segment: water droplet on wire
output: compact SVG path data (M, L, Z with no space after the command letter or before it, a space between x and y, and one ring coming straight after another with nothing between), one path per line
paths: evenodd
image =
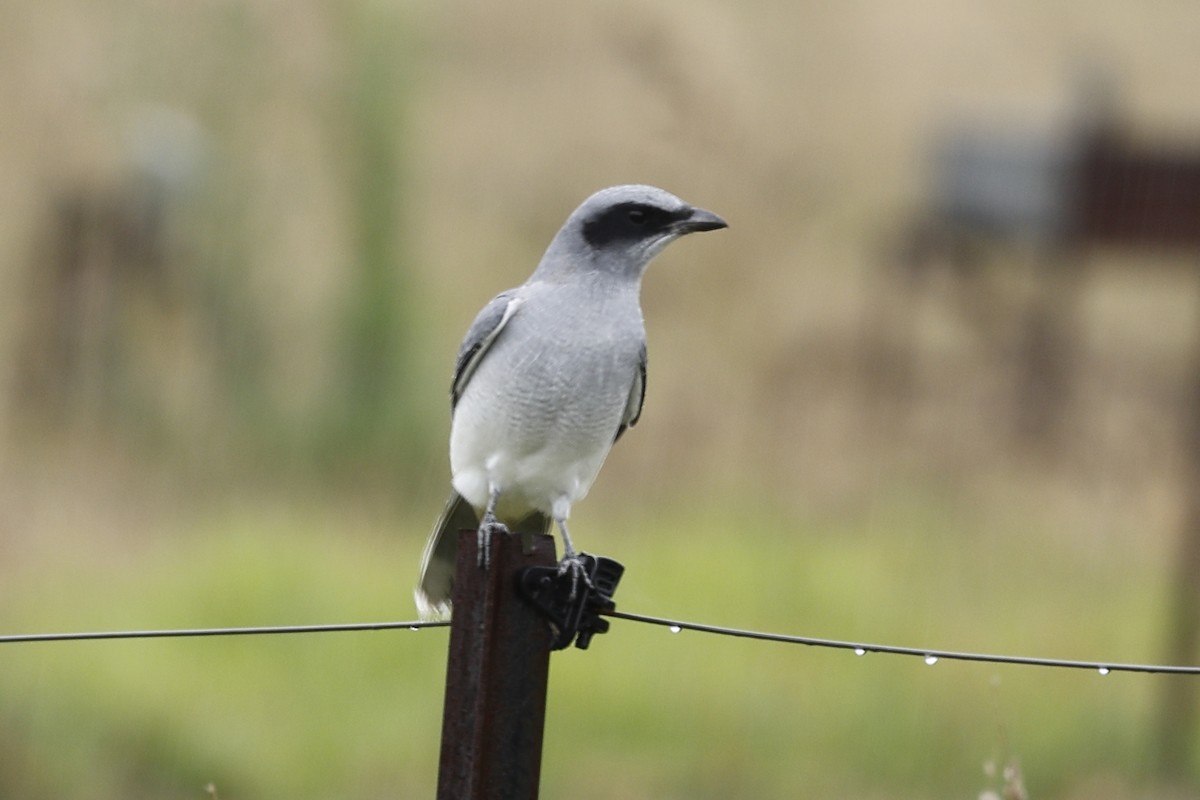
M939 659L937 656L931 654L925 656L924 659L925 664L932 666L936 664Z
M853 649L856 656L864 656L867 651L861 647L857 647Z
M1110 674L1110 669L1105 666L1101 666L1098 670L1099 675L1104 676Z
M682 628L678 625L671 625L668 630L673 634L677 634L681 632Z

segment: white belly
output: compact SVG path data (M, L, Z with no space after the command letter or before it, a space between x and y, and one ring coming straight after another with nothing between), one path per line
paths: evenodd
M455 490L477 508L486 506L491 485L501 491L497 515L510 522L534 509L553 516L556 504L562 510L586 496L610 450L624 410L632 381L614 380L610 371L607 386L581 375L561 374L551 380L526 374L525 380L497 381L483 372L490 365L484 363L456 407L450 438L451 466ZM485 386L496 390L483 392Z

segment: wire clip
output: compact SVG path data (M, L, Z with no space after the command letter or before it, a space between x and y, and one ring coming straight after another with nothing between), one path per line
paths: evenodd
M612 597L624 571L623 565L611 559L581 553L579 557L584 569L583 581L569 570L563 571L557 566L548 567L536 566L526 567L516 572L516 587L519 595L547 619L555 636L551 649L560 650L569 647L573 641L578 649L587 649L593 636L607 632L611 624L600 615L616 609Z

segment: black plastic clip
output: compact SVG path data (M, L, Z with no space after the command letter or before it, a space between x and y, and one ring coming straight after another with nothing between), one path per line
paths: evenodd
M586 579L572 575L570 570L560 571L560 567L525 567L516 573L517 592L548 620L555 635L551 650L565 649L574 641L576 648L587 649L594 635L604 633L609 629L609 621L600 617L601 613L616 609L612 597L624 571L623 565L611 559L581 553L579 557L582 562Z

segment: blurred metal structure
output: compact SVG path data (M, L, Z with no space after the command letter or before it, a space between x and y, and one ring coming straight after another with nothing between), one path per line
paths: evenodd
M1072 159L1071 143L1055 136L1030 132L996 132L991 129L963 129L949 131L936 146L933 165L934 181L930 212L931 224L949 230L1047 245L1063 238L1070 226L1071 208L1070 164Z
M1068 230L1069 243L1080 247L1149 247L1159 250L1176 247L1200 253L1200 149L1142 147L1122 136L1119 128L1113 125L1088 132L1073 170L1074 176L1069 201L1074 208L1072 224Z
M910 390L914 303L934 270L940 269L954 285L977 287L968 295L988 304L987 254L1001 248L1032 267L1033 287L1022 313L1016 432L1023 441L1044 448L1056 440L1069 404L1074 358L1078 344L1076 316L1090 257L1101 251L1119 250L1179 254L1200 260L1200 148L1140 142L1126 132L1105 87L1083 98L1091 101L1068 130L1042 135L1017 130L961 129L949 132L935 148L931 197L925 214L905 231L882 295L900 291L904 300L881 304L880 320L873 320L875 352L868 366L873 392ZM1193 664L1200 649L1200 342L1195 342L1191 386L1185 390L1180 433L1186 456L1182 476L1184 526L1181 532L1168 608L1166 658L1173 663ZM1200 686L1178 677L1165 679L1159 725L1160 767L1165 775L1179 777L1187 774L1195 742ZM987 309L966 308L968 318Z
M902 289L910 295L928 282L928 272L941 265L957 283L982 283L987 250L1001 246L1031 264L1036 272L1035 293L1026 311L1023 375L1018 392L1018 432L1028 441L1045 442L1057 431L1068 396L1077 304L1088 255L1105 248L1137 248L1200 254L1200 150L1139 143L1127 134L1106 102L1065 131L1043 133L959 127L944 134L935 147L931 166L932 186L927 210L905 231L898 252ZM900 347L909 339L901 330Z

